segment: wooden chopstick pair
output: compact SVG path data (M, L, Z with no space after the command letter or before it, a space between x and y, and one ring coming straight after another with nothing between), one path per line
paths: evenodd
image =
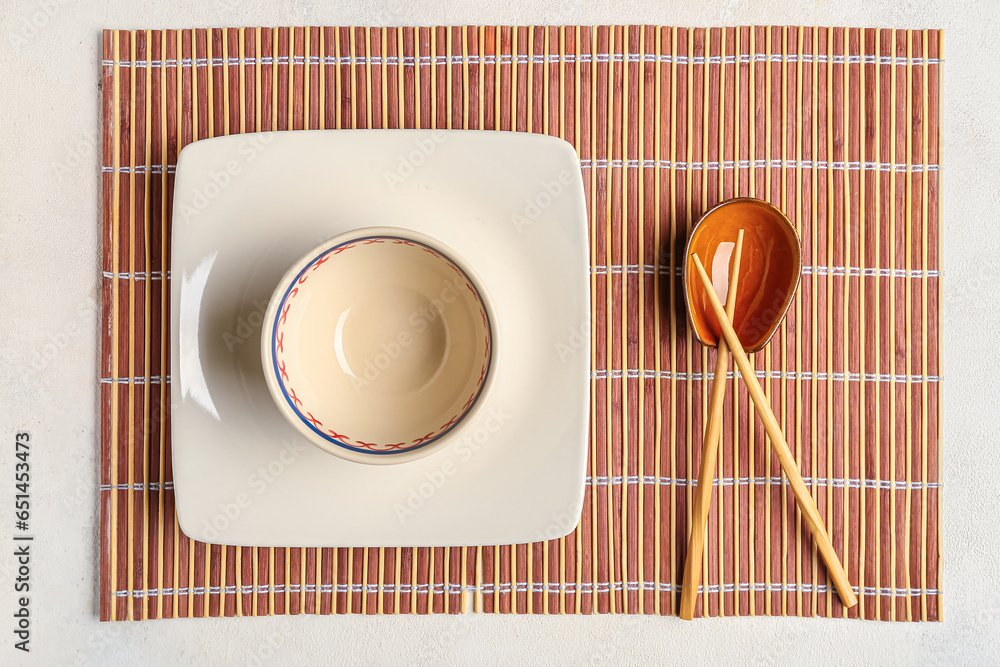
M799 472L797 464L786 443L783 434L731 322L735 307L744 232L741 228L738 233L730 271L726 305L724 309L697 254L691 256L722 330L718 345L718 351L712 395L692 518L693 524L689 541L685 565L679 617L688 620L693 619L700 579L706 527L718 449L720 443L723 401L729 351L732 356L762 422L800 509L844 606L851 607L858 603L843 566L835 551L815 503Z

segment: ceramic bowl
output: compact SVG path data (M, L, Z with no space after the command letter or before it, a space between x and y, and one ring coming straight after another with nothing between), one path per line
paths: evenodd
M744 239L733 325L747 354L758 351L768 343L784 317L797 288L801 272L801 246L794 226L780 210L765 201L749 198L735 198L723 202L704 214L692 231L687 244L683 273L684 292L689 321L696 336L703 345L717 347L721 330L693 264L692 254L698 254L712 280L720 300L724 303L728 289L730 261L739 229L744 229Z
M422 457L445 446L462 424L470 421L490 389L497 360L495 317L491 301L472 269L452 251L426 235L402 229L381 227L356 230L329 240L303 256L283 277L269 302L262 339L262 361L267 384L280 411L310 442L337 456L360 463L400 463Z

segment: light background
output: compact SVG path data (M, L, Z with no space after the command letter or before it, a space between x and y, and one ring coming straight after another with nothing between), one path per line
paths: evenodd
M0 4L0 664L374 664L541 664L712 663L997 664L1000 660L1000 532L995 528L1000 506L996 354L991 344L1000 335L1000 305L988 288L998 283L1000 155L1000 4L993 0L758 0L626 0L490 0L481 3L441 0L421 4L392 0L348 0L343 2L206 0L201 2L140 1L2 0ZM686 622L658 617L295 617L156 621L101 625L97 620L97 387L100 227L99 191L100 37L101 28L175 28L266 25L592 24L614 22L693 26L787 24L944 29L944 386L944 624L911 624L840 620L749 618ZM31 655L13 649L12 525L14 433L24 428L32 435L34 552ZM37 358L46 344L57 345L58 355L42 364Z

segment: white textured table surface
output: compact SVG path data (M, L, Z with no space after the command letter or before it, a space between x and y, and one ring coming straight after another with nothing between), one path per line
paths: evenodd
M1000 391L995 352L981 353L1000 333L1000 304L986 289L1000 275L1000 200L1000 95L1000 5L993 0L719 0L593 0L488 0L475 9L460 1L347 0L343 2L215 0L211 2L0 0L0 341L0 619L0 664L300 664L635 663L771 663L1000 664L1000 532L994 526L1000 512L997 398ZM100 228L99 195L100 29L105 28L168 28L241 25L575 23L611 22L696 26L747 24L802 24L944 29L944 355L945 399L944 623L912 625L838 620L752 618L683 622L673 618L587 617L306 617L184 620L102 625L97 620L97 387ZM13 648L13 436L23 428L31 433L33 480L32 642L28 656Z

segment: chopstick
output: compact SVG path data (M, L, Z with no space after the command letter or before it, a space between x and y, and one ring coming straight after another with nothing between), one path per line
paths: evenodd
M845 607L851 607L858 603L842 564L831 542L815 503L800 475L797 464L789 450L777 421L761 388L740 341L717 296L710 280L697 254L693 254L692 258L737 366L781 465L783 471L789 482L800 510L811 532L842 602Z
M725 393L729 351L728 345L724 337L720 336L718 343L714 380L709 410L709 419L704 438L700 469L692 517L692 526L685 563L679 617L685 620L693 620L701 576L701 570L707 520L710 507L718 449L721 444L723 400ZM730 268L726 307L726 315L731 321L735 308L744 233L741 228L738 233Z

